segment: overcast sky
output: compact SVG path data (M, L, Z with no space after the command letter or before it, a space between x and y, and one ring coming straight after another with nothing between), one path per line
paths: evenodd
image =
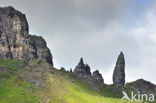
M143 78L156 84L156 19L156 1L152 0L0 0L0 5L1 7L10 5L19 10L25 14L28 20L29 24L30 34L33 34L43 36L47 42L48 46L51 50L55 67L59 68L62 66L66 68L66 69L73 68L73 70L78 63L81 56L84 58L85 63L89 64L92 70L98 69L103 75L105 83L112 83L112 76L117 57L122 50L124 54L126 62L126 81L128 82L133 81L140 78Z

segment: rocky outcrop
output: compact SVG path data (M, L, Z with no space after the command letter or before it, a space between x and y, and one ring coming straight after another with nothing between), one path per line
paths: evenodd
M117 59L116 65L114 70L113 79L114 84L118 86L124 86L125 84L125 63L124 54L121 52Z
M80 61L74 70L74 72L78 77L82 78L86 79L84 78L89 78L89 76L91 76L90 68L87 64L85 65L83 61L83 58L81 58Z
M0 8L0 57L19 60L25 60L33 58L36 58L41 59L52 65L53 65L52 58L52 56L49 49L48 49L45 41L42 37L29 35L29 28L27 20L25 15L18 11L13 8L14 7L9 6L9 7Z
M98 70L97 70L93 72L93 78L95 82L100 83L104 83L103 77L102 76L99 72Z
M38 87L38 86L41 87L45 87L46 85L47 76L47 72L53 73L54 68L49 64L46 62L40 59L32 59L28 61L27 64L28 65L26 65L22 63L21 62L20 67L18 65L18 67L23 69L19 69L16 73L17 75L20 79L21 80L27 81L29 83L34 85Z
M143 79L139 79L135 81L130 83L127 83L126 86L127 87L133 91L137 93L144 94L155 94L156 96L156 85L155 85L152 83Z
M74 70L74 72L78 78L83 79L87 79L89 81L100 84L103 84L104 82L102 75L100 74L98 70L94 71L93 74L92 74L90 70L90 66L88 64L84 64L83 59L82 57L80 60L80 61Z

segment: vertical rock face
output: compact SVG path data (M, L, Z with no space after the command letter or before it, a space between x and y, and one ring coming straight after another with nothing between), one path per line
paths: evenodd
M125 63L124 54L121 52L117 59L116 65L114 70L113 79L114 84L118 86L124 86L125 84Z
M83 58L81 58L80 61L76 67L74 71L75 75L76 74L81 78L86 78L91 75L90 68L87 64L85 65L83 61Z
M14 7L9 6L9 7L0 8L0 57L2 57L12 59L22 60L34 58L38 58L43 60L47 62L52 65L53 65L52 58L52 56L49 49L47 48L45 40L41 37L29 35L29 28L27 20L25 15L18 11L13 8Z
M94 81L98 83L102 83L103 85L104 81L102 75L100 74L98 70L97 70L93 72L93 77Z

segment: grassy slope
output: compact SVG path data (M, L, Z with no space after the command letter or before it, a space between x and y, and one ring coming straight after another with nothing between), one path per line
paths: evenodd
M25 102L37 103L37 101L34 96L29 90L30 85L24 81L19 80L15 74L14 76L14 72L18 70L20 68L18 68L14 65L17 63L21 63L21 61L9 60L0 60L0 66L1 68L5 68L11 73L4 72L0 72L0 103L27 103Z
M33 103L37 103L37 101L32 93L27 89L29 86L29 84L25 82L18 80L16 76L14 76L9 79L4 79L4 78L0 80L0 103L19 103L32 102L33 100Z
M121 99L118 99L106 97L101 96L99 93L93 90L89 89L84 86L82 82L77 80L72 82L69 80L65 78L67 77L61 77L61 76L56 74L52 75L50 73L50 77L49 75L51 81L50 81L54 88L53 88L52 92L54 93L58 93L56 96L55 94L56 98L56 99L50 103L136 103L138 102L124 101L126 100L121 101ZM57 97L61 97L62 98L57 98ZM55 87L59 87L59 89L57 88Z
M133 103L135 102L122 101L119 99L117 99L106 97L101 96L99 93L93 90L86 88L81 81L75 80L73 81L66 76L58 73L57 72L53 74L49 73L47 73L47 87L43 89L42 88L38 88L32 92L31 93L30 88L34 88L33 86L24 81L22 81L15 75L14 71L16 71L20 68L18 68L14 65L17 63L21 63L21 61L10 60L6 60L4 61L0 60L0 67L7 68L9 72L10 73L4 73L0 72L0 103L38 103L38 101L42 101L41 103L86 103Z

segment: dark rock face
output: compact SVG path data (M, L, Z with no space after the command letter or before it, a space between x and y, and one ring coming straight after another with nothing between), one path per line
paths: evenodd
M118 57L115 68L113 76L113 81L115 85L120 86L124 86L125 84L125 64L124 53L123 55L122 51Z
M61 67L60 70L62 71L66 71L64 67Z
M83 59L82 57L80 60L80 61L76 67L74 71L74 72L78 78L82 79L86 79L88 81L100 84L103 84L104 82L102 75L100 74L98 70L94 71L92 75L90 71L90 66L88 64L84 64ZM91 82L90 84L92 84Z
M76 74L81 78L89 78L87 77L91 75L90 68L87 64L85 65L83 61L83 58L81 58L79 63L76 67L74 71L75 75Z
M30 35L30 39L32 42L32 44L36 52L35 53L37 58L40 59L41 59L47 62L48 63L53 65L52 59L52 55L48 47L47 46L46 41L40 36Z
M33 58L38 58L43 60L47 62L52 65L53 65L52 58L52 56L49 49L47 48L45 40L41 37L29 35L29 28L27 20L25 15L20 12L16 10L12 7L3 7L5 8L0 8L0 57L19 60L25 60Z
M125 84L131 89L133 89L131 90L137 93L146 94L152 94L156 95L156 85L155 85L152 83L148 81L145 81L144 79L140 79L133 82Z
M97 70L93 72L93 78L95 82L100 83L104 83L103 77L102 76L99 72L98 70Z

